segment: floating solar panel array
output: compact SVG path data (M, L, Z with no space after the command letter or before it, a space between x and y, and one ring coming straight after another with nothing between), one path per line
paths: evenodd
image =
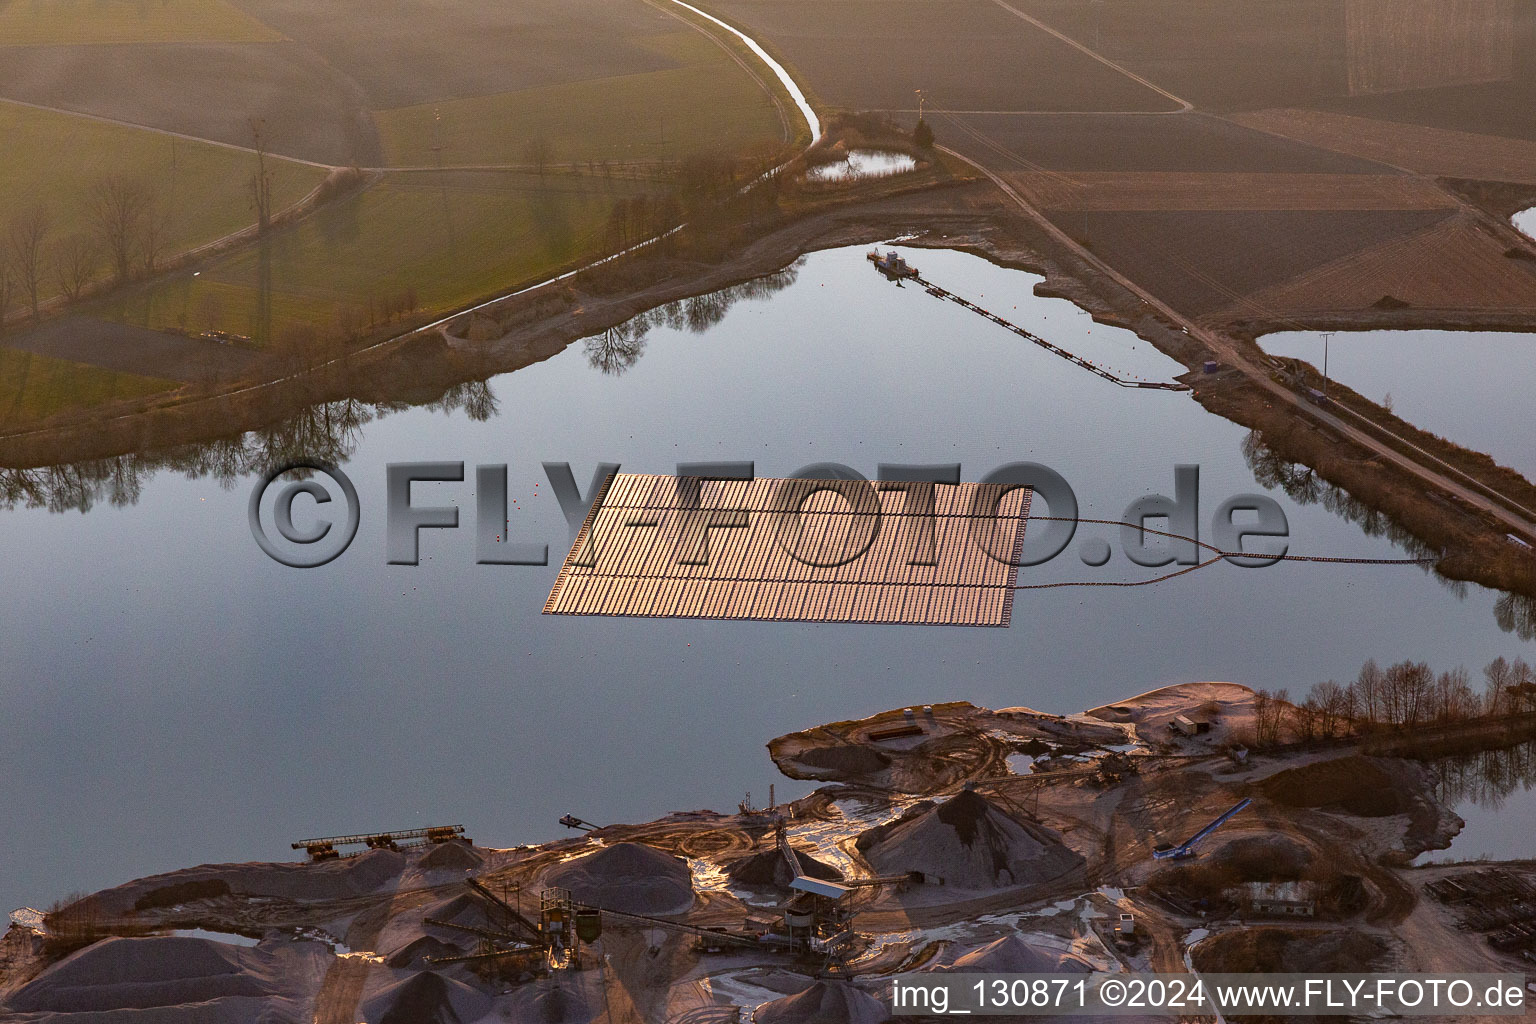
M662 475L615 474L605 482L558 576L545 608L545 614L994 626L1008 626L1031 491L992 484L936 484L794 479L717 480Z

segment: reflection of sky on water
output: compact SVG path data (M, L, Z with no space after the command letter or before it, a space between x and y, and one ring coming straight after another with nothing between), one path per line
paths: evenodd
M331 405L274 436L282 451L335 446L363 498L362 528L350 552L321 570L287 570L260 555L246 525L249 472L266 458L251 437L182 456L87 513L6 512L0 554L10 584L0 592L7 642L1 668L1 906L23 905L201 861L291 858L294 837L461 822L478 842L503 845L556 837L564 812L600 822L646 820L675 809L731 806L776 780L785 800L810 787L778 778L762 745L776 734L895 706L952 699L1071 712L1165 683L1211 678L1302 691L1315 680L1352 677L1363 660L1424 659L1441 668L1534 652L1494 622L1495 594L1469 587L1465 599L1416 568L1282 565L1257 571L1222 565L1153 589L1069 589L1019 594L1010 630L541 617L557 568L475 566L472 483L418 485L418 504L460 504L465 528L423 536L421 567L386 567L382 506L386 462L450 460L510 464L512 539L548 543L557 562L569 536L539 463L568 460L583 487L601 460L638 472L670 472L678 461L753 459L765 477L832 460L874 476L879 462L960 463L971 480L1009 461L1043 461L1071 481L1085 516L1117 517L1136 496L1172 490L1174 464L1200 463L1203 521L1226 496L1260 489L1244 451L1245 430L1202 411L1187 394L1126 392L957 307L880 278L855 249L809 256L792 287L722 308L706 300L646 329L643 350L619 373L595 370L586 344L454 396L452 403L389 412ZM1036 278L957 253L907 252L932 280L1117 371L1165 379L1178 368L1146 343L1032 291ZM1393 558L1401 549L1337 513L1357 511L1314 480L1249 451L1289 515L1295 552ZM1119 554L1118 532L1083 527L1069 552L1020 581L1145 578ZM1082 565L1076 544L1103 536L1118 552L1104 570ZM207 474L222 465L238 475L229 487Z

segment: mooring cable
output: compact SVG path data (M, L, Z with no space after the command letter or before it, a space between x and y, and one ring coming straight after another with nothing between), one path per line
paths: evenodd
M1122 521L1074 517L1030 516L1026 520L1117 526L1136 530L1142 533L1183 541L1215 553L1210 559L1152 579L1137 581L1070 581L1054 583L1015 585L1013 590L1038 590L1069 587L1117 587L1124 588L1146 586L1168 581L1208 567L1224 559L1238 557L1264 560L1269 562L1288 561L1319 563L1388 565L1428 565L1438 562L1441 556L1390 559L1295 555L1289 553L1276 555L1242 551L1228 552L1198 539L1179 534L1152 529L1143 525Z

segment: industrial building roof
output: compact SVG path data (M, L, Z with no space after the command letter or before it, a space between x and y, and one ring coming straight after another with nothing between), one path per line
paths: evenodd
M844 898L853 890L849 887L838 883L818 879L802 875L798 875L791 882L789 888L836 900Z

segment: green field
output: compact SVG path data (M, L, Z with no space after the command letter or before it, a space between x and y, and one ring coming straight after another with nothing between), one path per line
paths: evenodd
M9 425L43 418L65 410L85 408L118 399L145 396L174 389L180 386L175 382L128 374L26 352L0 348L0 423Z
M231 149L0 101L0 224L40 203L49 210L51 241L91 232L89 206L92 187L109 174L154 183L164 224L164 252L168 255L224 236L254 223L249 183L255 172L255 157ZM275 208L280 209L300 199L324 179L325 172L299 163L269 159ZM104 275L107 263L104 256L99 262ZM55 290L49 273L49 292Z
M59 45L158 42L264 42L280 40L282 36L223 0L3 0L0 4L0 45Z
M251 247L217 261L196 277L181 273L121 302L113 316L152 328L225 329L264 341L279 336L286 327L306 322L325 329L354 319L412 292L417 310L444 313L594 252L601 246L613 198L599 182L554 174L542 185L536 175L509 173L451 174L401 174L272 237L263 248ZM268 281L270 330L264 324L261 282L265 271Z
M665 70L584 81L383 111L376 115L388 160L394 166L433 166L440 146L443 165L526 164L533 140L548 142L551 163L675 159L700 151L727 152L782 139L782 125L768 96L720 47L693 30L683 30L638 41L677 65ZM765 81L773 82L765 70L759 69Z

